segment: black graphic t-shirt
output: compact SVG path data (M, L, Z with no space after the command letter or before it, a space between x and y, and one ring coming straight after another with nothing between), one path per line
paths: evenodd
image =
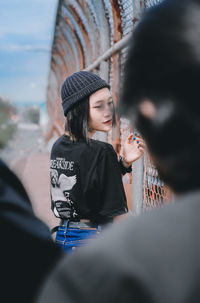
M95 140L89 140L88 145L84 142L71 142L68 136L63 135L55 142L52 148L50 166L51 192L51 207L56 217L65 218L74 221L84 218L96 222L103 222L128 211L126 198L122 181L120 168L116 154L112 146L107 143Z

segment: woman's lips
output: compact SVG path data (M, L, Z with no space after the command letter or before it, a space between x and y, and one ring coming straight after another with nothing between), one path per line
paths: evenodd
M104 122L102 123L108 125L112 124L112 119Z

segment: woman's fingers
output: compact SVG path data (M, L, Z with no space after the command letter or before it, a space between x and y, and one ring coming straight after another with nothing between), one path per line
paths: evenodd
M134 135L132 132L128 137L127 139L130 144L133 139Z
M136 136L136 133L132 133L128 136L127 141L129 144L134 143L136 143L138 147L138 149L139 149L143 152L144 152L145 146L144 140L143 140L138 133Z
M141 138L141 135L137 132L136 131L132 133L135 135L133 136Z
M138 145L143 148L145 148L145 144L144 141L137 141Z
M144 140L140 137L136 136L138 137L133 137L132 140L132 142L136 141L136 143L140 143L141 145L145 146Z

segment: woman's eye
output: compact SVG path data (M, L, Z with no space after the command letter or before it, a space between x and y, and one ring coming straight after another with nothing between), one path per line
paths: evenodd
M101 108L103 106L101 105L97 106L93 107L95 108Z

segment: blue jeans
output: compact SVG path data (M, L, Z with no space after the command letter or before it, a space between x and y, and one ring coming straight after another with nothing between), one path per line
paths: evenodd
M101 231L101 225L94 226L90 225L92 226L87 225L87 223L77 222L73 222L73 226L71 226L69 221L67 220L66 220L63 225L60 225L57 232L55 241L65 252L70 253L80 247L85 245L88 241L88 239L98 236L98 235Z

